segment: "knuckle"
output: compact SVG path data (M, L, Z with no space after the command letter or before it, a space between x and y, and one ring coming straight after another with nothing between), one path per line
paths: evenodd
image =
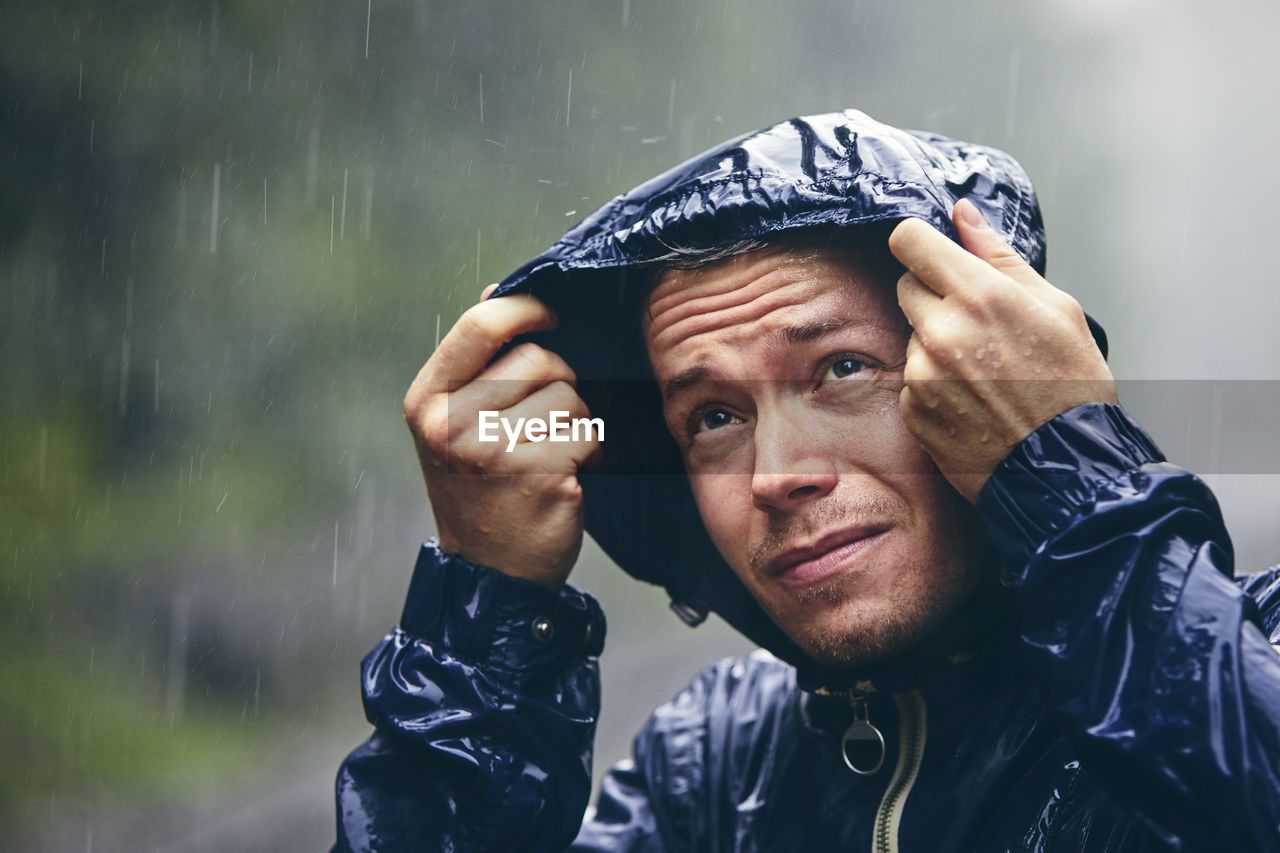
M916 418L922 410L920 396L918 392L909 387L904 388L899 398L899 408L907 418Z
M934 392L939 381L945 375L942 371L939 358L928 352L922 352L910 361L904 370L903 385L909 384L915 394Z
M448 452L452 438L447 417L442 417L437 413L430 413L421 415L414 425L414 432L425 445L434 453L438 455L443 455Z
M533 377L557 377L569 382L577 381L575 374L562 357L552 351L532 342L525 342L514 347L511 351L515 358Z
M549 354L547 350L531 342L522 342L510 350L511 358L516 361L536 370L544 369L549 362Z
M930 356L935 357L948 358L962 343L962 337L954 323L935 323L922 338L922 347Z
M1014 271L1026 266L1026 261L1002 238L999 246L990 250L989 263L998 269L1005 271Z
M485 340L493 340L500 337L500 331L493 315L493 303L483 302L472 306L465 310L459 319L458 323L467 338L477 338Z
M406 394L402 402L402 410L405 420L412 426L414 422L418 419L421 409L421 400L414 389L412 387Z
M575 403L581 404L581 401L576 392L575 388L566 379L557 379L547 385L548 392L548 396L558 404L562 404L567 408Z
M570 383L559 379L555 384L558 386L556 394L557 398L563 401L562 408L567 409L573 417L580 417L588 414L588 408L585 402Z
M556 377L571 383L576 381L576 376L565 360L559 354L538 345L538 362L541 374L545 376Z
M571 386L576 385L577 381L576 374L566 361L557 354L548 351L548 355L552 363L552 372L556 375L561 376L563 380Z
M575 477L565 477L558 480L554 490L555 496L561 501L573 505L579 505L582 503L583 495L581 486Z
M921 378L921 373L924 366L924 356L918 349L907 358L903 368L902 376L904 383L911 383Z
M1084 316L1084 312L1081 304L1074 296L1058 289L1056 292L1059 303L1063 310L1067 312L1073 319L1083 320Z
M508 455L501 443L485 442L487 443L473 442L466 444L466 453L471 463L474 468L488 472L494 471L499 467L499 463Z
M489 473L493 467L494 455L487 444L471 444L471 445L455 447L448 455L449 464L460 472L475 474Z

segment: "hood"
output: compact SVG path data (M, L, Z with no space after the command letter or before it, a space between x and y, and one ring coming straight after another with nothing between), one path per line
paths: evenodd
M606 426L601 467L583 475L585 529L620 567L636 578L665 587L680 618L694 625L707 610L718 614L754 642L797 667L801 687L843 686L866 674L828 669L808 659L765 614L721 557L704 530L677 452L662 419L659 393L648 368L639 331L641 295L636 272L671 254L673 246L698 248L817 226L888 229L901 218L920 217L956 240L950 213L957 200L968 197L1031 265L1044 273L1046 233L1030 178L1012 157L996 149L882 124L857 110L796 118L729 140L617 197L581 221L551 247L506 277L490 297L530 292L555 309L561 322L554 331L521 337L557 351L579 375L579 394ZM1089 319L1100 348L1106 353L1105 334Z

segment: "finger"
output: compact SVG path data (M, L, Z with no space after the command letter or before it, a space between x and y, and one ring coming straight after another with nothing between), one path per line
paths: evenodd
M910 431L918 437L923 426L923 421L927 416L927 408L923 405L918 391L910 386L905 386L900 390L899 399L899 407L905 423Z
M505 343L520 334L554 328L557 322L555 315L546 305L532 296L522 294L480 302L465 311L424 366L414 385L421 384L427 394L450 391L451 383L468 382L476 376Z
M897 290L899 304L910 325L914 328L921 327L929 315L942 304L942 297L924 285L914 273L908 271L898 279Z
M926 286L943 297L959 292L967 292L993 276L993 269L988 263L967 251L934 227L919 219L905 219L895 227L889 238L889 247L894 256Z
M515 405L544 386L560 380L576 386L576 375L566 362L558 355L538 345L526 342L505 353L486 368L464 387L449 395L450 412L477 412L481 410L503 410Z
M1007 275L1024 284L1033 285L1047 283L1011 246L1000 233L988 225L981 212L969 199L961 199L954 207L952 217L963 247L971 253Z
M916 404L920 407L933 410L938 406L939 371L927 348L921 341L917 332L909 338L907 360L903 370L903 385L912 389Z
M542 387L527 397L501 412L501 416L514 426L518 419L540 418L543 422L549 422L552 412L567 413L558 415L562 419L589 418L589 411L585 403L568 383L557 381ZM522 428L519 441L522 443L528 441L527 435Z
M918 334L912 333L908 340L906 355L906 363L904 367L903 381L908 384L919 376L919 371L923 364L924 357L923 346L920 341Z
M580 463L581 468L589 472L594 472L598 471L603 467L604 453L604 449L603 440L596 440L597 434L593 432L593 437L591 442L593 446L591 450L587 455Z
M570 431L568 441L553 442L546 441L537 444L525 443L518 445L517 452L529 453L540 460L542 471L550 473L568 470L595 470L599 468L603 453L603 443L599 438L599 431L580 427L577 440Z
M547 438L532 441L522 425L515 449L528 450L530 445L547 446L545 453L550 456L564 458L579 466L598 452L602 445L603 431L598 422L594 425L582 423L590 418L589 409L571 386L563 382L556 382L540 389L517 404L501 412L513 429L520 418L525 418L525 426L530 418L539 418L548 425ZM558 414L561 423L567 423L559 430L562 437L552 441L549 431L553 412ZM572 421L579 420L576 441Z
M498 287L498 283L495 282L488 285L482 290L480 301L483 301L489 298L490 294Z

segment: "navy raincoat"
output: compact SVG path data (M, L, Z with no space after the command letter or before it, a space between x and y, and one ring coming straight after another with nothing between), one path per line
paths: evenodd
M1000 464L980 494L978 510L1002 567L998 592L956 614L925 647L868 671L848 672L816 666L785 638L738 582L704 533L645 373L634 325L638 306L627 273L684 248L816 226L875 228L914 215L953 235L949 212L958 198L970 198L1031 264L1044 271L1044 230L1032 186L1015 160L993 149L884 125L854 111L796 119L729 141L613 200L502 282L493 297L531 291L558 310L560 327L535 339L563 354L578 373L587 403L611 427L602 470L583 477L587 530L625 571L669 590L676 612L690 624L715 611L763 649L710 667L651 717L634 739L632 758L613 767L588 810L605 619L594 599L569 585L558 593L441 552L432 540L421 549L400 623L364 660L363 703L375 732L344 761L337 778L337 850L928 851L1280 851L1280 569L1234 578L1232 547L1213 494L1200 479L1172 464L1120 406L1088 404L1064 412L1035 431Z

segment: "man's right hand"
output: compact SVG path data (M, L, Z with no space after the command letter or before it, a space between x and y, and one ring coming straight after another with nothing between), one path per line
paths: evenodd
M552 311L533 296L523 295L486 299L495 285L488 286L479 303L466 311L444 338L411 385L404 400L404 413L415 442L436 522L440 547L474 562L557 589L564 584L580 550L583 536L582 494L576 473L600 448L599 440L519 442L510 453L505 433L498 442L479 442L479 412L494 409L513 424L520 417L548 419L551 410L568 411L571 419L590 415L575 388L576 376L559 356L531 342L522 343L493 361L502 346L519 334L552 329L558 323Z

